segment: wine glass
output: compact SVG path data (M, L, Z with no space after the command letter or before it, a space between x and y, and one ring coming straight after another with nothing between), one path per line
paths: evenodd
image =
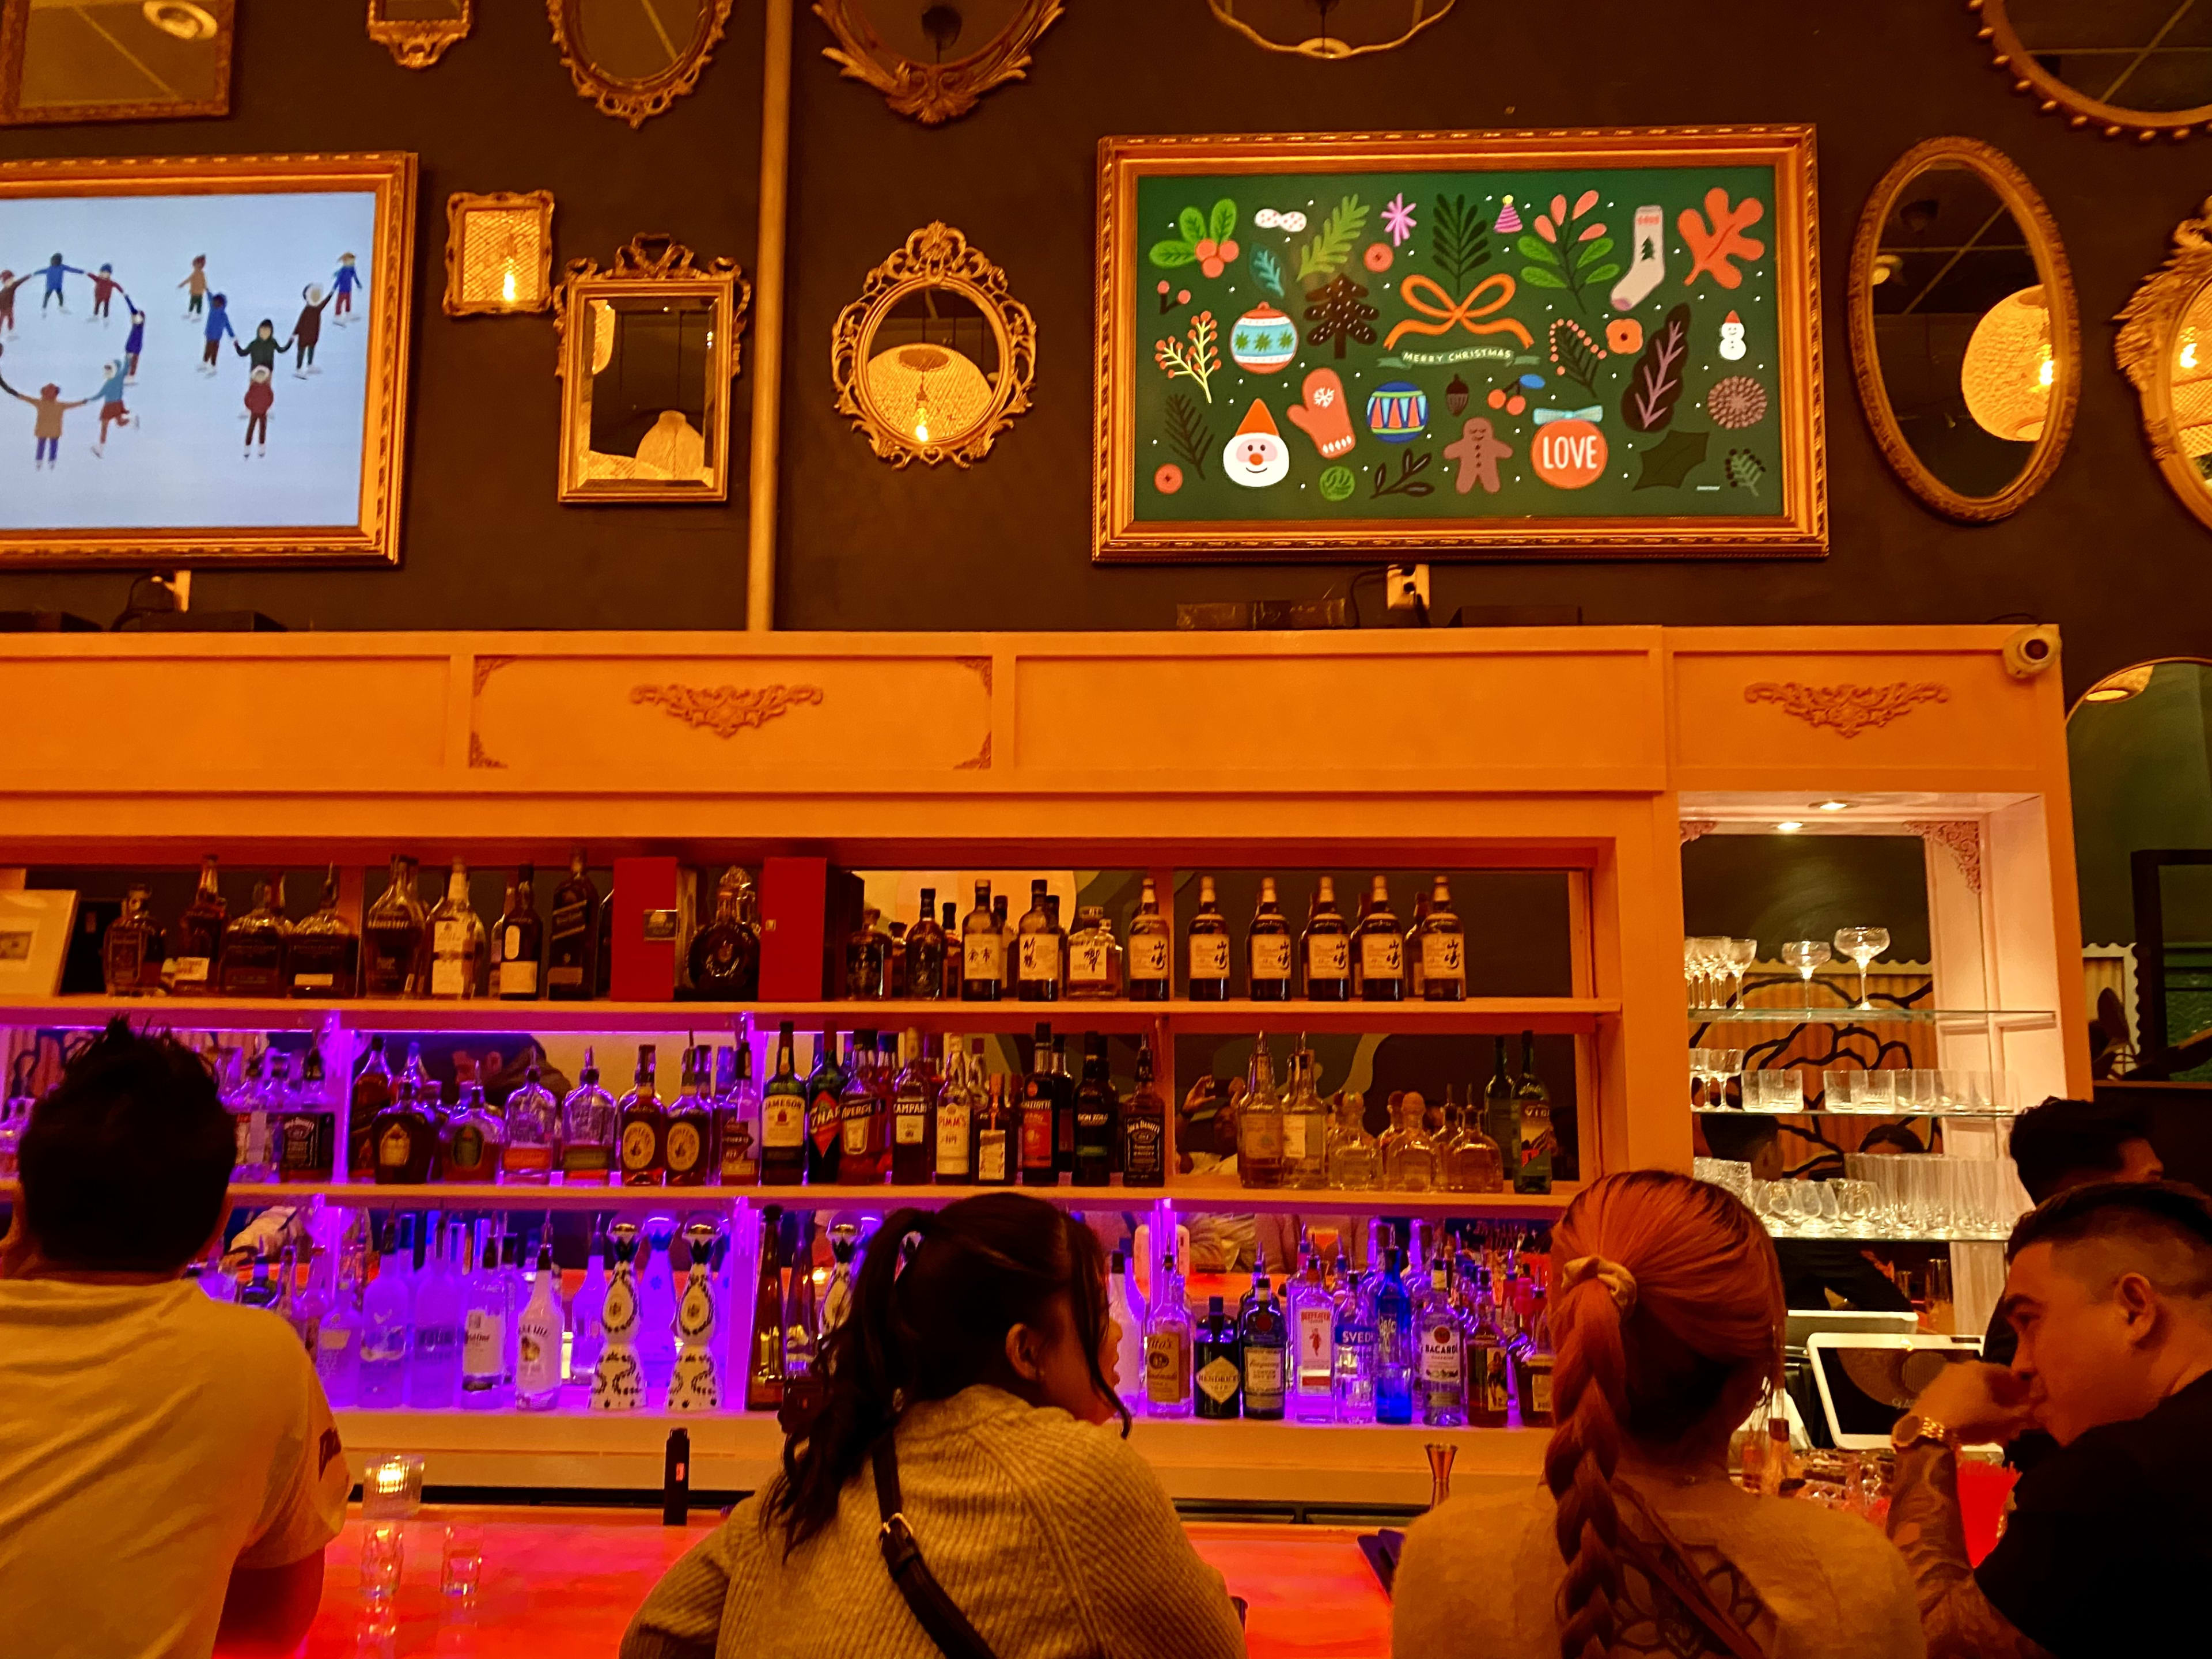
M1814 939L1786 941L1780 948L1781 961L1800 973L1807 1004L1810 1005L1809 983L1818 969L1832 959L1832 952L1827 942Z
M1869 963L1889 948L1891 936L1886 928L1861 926L1839 928L1834 935L1834 947L1854 963L1860 974L1859 1001L1854 1006L1856 1012L1874 1012L1866 988Z
M1694 937L1685 937L1683 943L1684 971L1689 1006L1693 1008L1701 1006L1699 947L1701 941Z

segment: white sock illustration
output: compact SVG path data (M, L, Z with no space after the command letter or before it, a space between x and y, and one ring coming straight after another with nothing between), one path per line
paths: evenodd
M1662 209L1658 204L1638 207L1634 216L1633 245L1629 269L1610 291L1610 302L1615 310L1626 313L1643 301L1664 276L1664 227Z

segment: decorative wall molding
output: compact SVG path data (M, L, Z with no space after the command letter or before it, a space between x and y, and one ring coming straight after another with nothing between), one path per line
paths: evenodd
M468 763L471 769L507 769L506 763L490 757L483 746L480 734L472 730L469 736Z
M1978 898L1983 891L1980 829L1976 821L1910 821L1904 827L1931 845L1940 845L1949 852L1971 891Z
M1747 702L1774 702L1785 713L1816 727L1828 726L1847 739L1869 728L1886 726L1923 702L1949 701L1949 688L1937 682L1897 682L1883 687L1844 684L1822 687L1810 686L1802 683L1764 681L1747 685L1744 691Z
M1711 833L1718 827L1717 820L1705 819L1684 819L1680 822L1680 844L1686 845Z
M775 684L762 688L700 687L673 684L662 685L641 684L632 687L629 698L633 704L658 704L669 714L693 726L705 727L726 740L746 728L755 728L801 704L822 704L825 692L819 686Z

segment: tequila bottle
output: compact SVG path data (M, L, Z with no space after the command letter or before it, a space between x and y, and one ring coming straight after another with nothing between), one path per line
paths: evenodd
M641 1044L639 1049L632 1090L621 1098L617 1110L617 1141L622 1186L629 1187L665 1185L667 1117L656 1088L657 1045Z
M1316 1057L1302 1038L1293 1055L1291 1087L1283 1115L1282 1186L1300 1188L1322 1188L1328 1184L1327 1161L1328 1118L1316 1085Z
M470 904L468 872L464 860L453 860L445 896L426 918L425 931L428 939L427 992L434 999L463 1000L483 994L489 957L489 939L484 926Z
M1378 1185L1380 1176L1380 1150L1376 1139L1366 1131L1363 1124L1364 1098L1358 1091L1346 1091L1338 1096L1327 1139L1328 1186L1344 1190L1371 1190Z
M941 1000L945 994L946 933L936 919L936 889L926 887L921 890L919 916L906 935L903 943L906 967L907 995L918 1000Z
M1418 923L1414 945L1422 969L1423 997L1428 1001L1459 1001L1466 997L1467 969L1463 927L1454 910L1447 877L1436 875L1425 916Z
M159 989L164 941L162 933L148 908L149 888L142 883L131 885L120 914L108 927L102 941L103 983L107 995L119 997L144 995Z
M533 866L526 864L518 868L516 878L507 889L504 908L492 936L493 994L502 1000L537 1000L542 994L543 926L536 911Z
M962 997L963 1000L998 1001L1003 976L1003 940L994 913L990 882L981 879L975 884L975 905L963 919L961 930L962 969Z
M1293 945L1290 927L1280 908L1273 877L1263 877L1260 897L1247 937L1247 966L1250 996L1256 1000L1280 1001L1289 1000L1292 988Z
M1155 881L1149 876L1144 878L1139 902L1129 924L1126 969L1128 997L1133 1000L1165 1000L1172 997L1172 939L1169 924L1160 912Z
M807 1159L807 1085L796 1073L793 1025L787 1022L779 1026L774 1072L763 1091L761 1103L761 1182L766 1185L796 1185L805 1176Z
M1356 931L1353 943L1364 1000L1397 1001L1405 998L1404 943L1395 912L1391 908L1386 877L1376 875L1366 913Z
M216 994L219 986L218 969L228 911L217 885L216 856L210 854L204 859L197 893L168 933L168 957L164 962L161 980L164 989L177 996L207 996Z
M334 865L327 870L317 911L292 927L286 953L286 991L291 997L348 999L356 996L359 982L360 940L339 909L337 874Z
M1070 999L1105 999L1121 995L1121 953L1103 906L1083 906L1078 911L1078 927L1067 940L1066 994Z
M682 1069L680 1094L668 1109L665 1129L664 1151L666 1184L672 1186L699 1186L706 1184L718 1171L714 1139L715 1113L709 1095L712 1079L708 1069L711 1049L703 1044L687 1048Z
M417 878L415 860L401 854L392 858L387 886L364 915L362 927L362 989L368 996L409 997L422 995L422 951L425 912L416 895Z
M758 1185L762 1176L763 1093L754 1076L749 1030L733 1045L715 1049L714 1097L719 1124L719 1171L721 1184L727 1186Z
M1505 1190L1503 1157L1498 1144L1486 1131L1472 1099L1462 1117L1456 1138L1439 1154L1444 1188L1455 1192L1498 1193Z
M1284 1182L1285 1098L1273 1077L1271 1054L1264 1033L1257 1037L1248 1071L1247 1091L1242 1104L1237 1133L1239 1180L1244 1187L1260 1188L1280 1188Z
M1389 1190L1417 1192L1433 1190L1437 1185L1435 1151L1424 1123L1425 1103L1418 1092L1409 1092L1396 1104L1395 1126L1382 1142L1383 1170L1382 1185Z
M1341 1001L1349 1000L1351 991L1350 935L1337 906L1332 877L1322 875L1318 879L1308 921L1301 939L1306 996L1310 1000Z
M540 1066L534 1060L526 1066L524 1085L509 1096L504 1106L507 1139L503 1164L503 1179L526 1184L547 1185L558 1152L561 1109L558 1102L541 1081Z
M605 1184L613 1182L619 1124L616 1102L601 1085L593 1048L587 1048L576 1088L568 1096L562 1105L560 1162L564 1185Z
M1229 996L1231 969L1231 928L1217 902L1213 877L1201 876L1200 898L1187 933L1188 996L1194 1000L1224 1000Z
M691 998L711 1001L748 1001L757 998L760 961L760 933L755 898L749 878L742 868L732 866L725 872L716 889L714 919L694 935L687 957Z

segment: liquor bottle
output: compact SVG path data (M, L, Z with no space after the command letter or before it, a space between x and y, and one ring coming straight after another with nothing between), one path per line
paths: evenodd
M811 1212L799 1218L783 1311L783 1348L784 1389L780 1420L788 1433L812 1424L826 1386L817 1363L819 1356L814 1285L814 1244L816 1218Z
M864 908L860 927L848 936L846 947L846 997L856 1000L883 1000L890 994L889 975L890 940L881 925L881 911L874 907Z
M1010 896L1002 893L994 895L992 905L993 920L1000 933L1000 946L999 956L1000 982L1000 1000L1013 1000L1016 996L1016 969L1018 959L1018 924L1009 917Z
M263 1168L266 1154L267 1113L262 1080L263 1060L260 1054L232 1050L226 1083L218 1090L222 1104L232 1117L236 1147L233 1179L239 1182L256 1182L273 1178L273 1173Z
M1167 1107L1157 1086L1149 1042L1139 1043L1133 1092L1121 1106L1120 1144L1118 1161L1125 1187L1159 1187L1164 1184L1167 1144Z
M656 1089L657 1045L640 1044L632 1090L623 1097L617 1108L617 1138L621 1184L627 1187L665 1185L667 1116Z
M1191 1000L1217 1001L1228 999L1231 969L1231 928L1217 902L1213 877L1200 877L1200 896L1187 932L1188 971L1187 994Z
M104 933L101 945L103 985L107 995L120 997L143 995L158 989L164 944L161 932L148 908L149 888L143 884L132 884L128 891L121 911Z
M1262 878L1260 899L1246 939L1249 994L1255 1000L1277 1001L1288 1000L1291 994L1293 948L1290 927L1279 908L1273 877Z
M1288 1383L1288 1322L1284 1307L1278 1299L1264 1271L1255 1273L1253 1297L1238 1319L1243 1394L1243 1415L1250 1419L1281 1421L1285 1417Z
M1434 1146L1425 1126L1425 1103L1417 1091L1408 1091L1396 1107L1395 1126L1382 1141L1382 1186L1392 1191L1424 1192L1435 1189L1438 1184Z
M441 1138L441 1179L449 1182L485 1183L498 1182L504 1163L506 1129L502 1120L489 1108L472 1063L465 1061L459 1082L459 1109L442 1127Z
M167 957L164 962L161 980L163 989L177 996L207 996L216 994L219 985L218 969L228 911L217 886L216 856L204 858L197 892L169 933Z
M1129 923L1126 966L1127 994L1132 1000L1167 1000L1172 997L1172 939L1170 926L1160 912L1155 882L1149 875L1144 878L1139 905Z
M434 1178L439 1147L439 1122L431 1086L421 1066L419 1045L410 1045L409 1061L386 1105L371 1122L375 1182L380 1184L420 1184Z
M805 1179L811 1183L833 1183L837 1181L842 1143L842 1098L847 1081L845 1071L837 1064L836 1032L823 1031L819 1042L815 1066L807 1081L806 1134Z
M636 1347L641 1317L635 1265L640 1237L635 1223L618 1219L608 1231L605 1247L607 1284L600 1321L602 1345L591 1376L590 1410L596 1411L631 1411L641 1407L645 1392L645 1380Z
M536 908L533 866L519 866L515 881L507 886L504 908L492 938L492 993L501 1000L535 1000L542 994L544 928Z
M1018 1154L1018 1133L1006 1096L1008 1079L1004 1073L980 1079L975 1116L975 1185L1004 1186L1012 1182Z
M278 1180L293 1182L319 1182L331 1179L336 1115L327 1097L327 1084L319 1045L312 1037L287 1091L274 1129Z
M285 992L294 998L349 999L356 995L359 983L360 941L338 908L338 884L335 865L328 867L317 911L292 927L286 952Z
M600 994L601 897L587 873L585 850L580 847L572 853L568 876L556 888L547 935L546 994L550 1000L592 1000Z
M782 1212L779 1206L769 1204L760 1212L758 1232L758 1269L748 1354L744 1408L749 1411L775 1411L781 1407L783 1390L782 1339L781 1310L781 1269L779 1240ZM788 1060L792 1030L787 1024L781 1033L781 1059Z
M939 927L945 941L943 1000L957 1000L962 995L964 959L956 901L946 899L941 901L942 908Z
M1555 1358L1544 1300L1540 1294L1530 1309L1525 1326L1526 1340L1515 1347L1513 1368L1521 1425L1525 1428L1553 1426Z
M1050 1025L1041 1024L1036 1028L1031 1068L1024 1080L1018 1129L1020 1178L1024 1186L1054 1186L1059 1182L1055 1152L1055 1112L1058 1093L1054 1071L1054 1052Z
M1032 883L1031 905L1017 926L1016 989L1019 1000L1051 1001L1059 1000L1061 980L1064 937L1048 910L1048 881L1036 878Z
M453 1261L460 1248L460 1228L455 1224L449 1232L441 1216L438 1231L427 1253L425 1269L416 1275L405 1403L413 1409L452 1409L457 1402L461 1372L464 1315L462 1285Z
M1465 1328L1449 1293L1449 1274L1441 1259L1431 1267L1429 1289L1417 1308L1422 1422L1429 1427L1459 1427L1467 1425L1468 1356Z
M1285 1097L1273 1079L1272 1054L1264 1034L1258 1036L1248 1070L1247 1086L1237 1127L1239 1183L1248 1188L1273 1188L1284 1184Z
M489 942L483 923L470 904L468 872L464 860L454 859L444 897L426 918L425 931L428 938L427 994L433 999L471 1000L483 994Z
M1515 1104L1515 1085L1508 1069L1507 1039L1501 1036L1494 1039L1494 1073L1484 1089L1482 1127L1499 1149L1509 1181L1517 1170L1519 1138Z
M556 1158L560 1137L561 1106L542 1082L539 1065L534 1060L526 1065L524 1085L509 1096L504 1106L507 1141L503 1163L503 1180L526 1184L548 1185Z
M518 1318L515 1403L523 1411L550 1411L559 1405L564 1326L560 1292L560 1276L554 1267L550 1238L540 1244L530 1295Z
M735 1044L716 1048L714 1085L719 1149L718 1168L720 1183L726 1186L753 1186L762 1180L763 1095L754 1075L749 1030Z
M1235 1320L1226 1313L1223 1297L1209 1297L1207 1312L1199 1320L1194 1334L1193 1356L1195 1415L1200 1419L1234 1419L1239 1416L1243 1387L1242 1348Z
M1514 1101L1519 1131L1518 1155L1513 1189L1519 1194L1549 1194L1553 1185L1553 1158L1556 1146L1549 1093L1534 1070L1534 1033L1524 1031L1522 1037L1522 1076Z
M1295 1353L1291 1380L1293 1416L1299 1422L1328 1421L1334 1415L1333 1389L1335 1308L1322 1279L1320 1255L1308 1253L1302 1274L1289 1284L1287 1293L1289 1334Z
M1419 959L1422 973L1422 997L1428 1001L1457 1001L1465 1000L1467 975L1463 927L1454 910L1447 876L1437 874L1428 903L1427 914L1418 922L1413 948Z
M936 889L924 887L921 892L918 920L909 927L903 940L907 995L918 1000L941 1000L945 994L946 933L936 919Z
M718 1173L719 1159L714 1139L715 1111L708 1094L712 1083L708 1067L711 1049L703 1044L687 1048L681 1075L681 1092L667 1112L663 1147L667 1186L702 1186Z
M1490 1268L1486 1264L1476 1268L1474 1298L1466 1347L1468 1425L1474 1427L1502 1427L1507 1425L1512 1388L1510 1354L1498 1322Z
M586 1254L585 1275L571 1306L569 1318L572 1337L566 1387L586 1391L591 1385L605 1345L604 1312L607 1290L607 1243L603 1219L595 1218Z
M933 1178L938 1184L968 1185L975 1179L975 1142L976 1115L976 1085L981 1075L981 1040L976 1040L977 1055L972 1066L956 1041L948 1059L945 1075L939 1091L934 1116Z
M1419 951L1419 938L1425 930L1431 907L1431 896L1426 892L1416 896L1413 916L1405 929L1401 953L1408 998L1416 1000L1425 1000L1425 968Z
M753 892L745 871L733 866L726 871L716 888L714 918L694 934L687 956L690 999L709 1001L744 1001L757 999L758 991L760 937Z
M1145 1347L1145 1395L1147 1415L1157 1418L1180 1419L1192 1415L1194 1329L1173 1251L1164 1253L1154 1284L1146 1320Z
M1146 1362L1145 1318L1129 1257L1119 1249L1111 1253L1108 1281L1108 1311L1115 1328L1113 1389L1135 1413L1143 1410Z
M896 1079L891 1097L890 1150L890 1181L902 1186L924 1184L930 1179L935 1152L931 1136L935 1091L923 1050L920 1030L909 1028L905 1037L906 1060Z
M375 1144L372 1127L378 1116L390 1105L393 1096L393 1082L385 1050L385 1036L372 1035L362 1066L353 1079L350 1091L347 1133L347 1164L349 1179L359 1181L370 1180L376 1168Z
M489 1234L488 1224L471 1231L464 1237L475 1258L473 1271L465 1271L463 1345L459 1402L464 1410L507 1409L514 1405L514 1378L506 1364L507 1334L512 1315L507 1279L501 1270L498 1241Z
M289 925L275 907L273 881L264 878L253 883L252 908L228 921L223 930L219 979L222 995L244 997L275 997L284 993L285 947Z
M1095 1033L1086 1036L1083 1077L1073 1097L1073 1158L1071 1178L1073 1185L1102 1187L1109 1185L1117 1140L1120 1103L1109 1072L1104 1036Z
M817 1351L827 1353L831 1337L849 1315L853 1291L854 1261L860 1234L859 1224L849 1217L841 1216L825 1229L831 1254L831 1267L821 1302L817 1335Z
M1371 1312L1371 1304L1360 1273L1338 1273L1340 1288L1334 1297L1332 1393L1334 1419L1339 1423L1367 1424L1376 1422L1377 1335Z
M614 895L611 889L599 901L597 943L598 960L594 983L601 994L607 994L612 982L613 942L615 934L614 916Z
M420 975L425 912L418 898L416 860L403 855L393 855L386 888L363 915L362 948L363 994L374 997L412 997L422 994Z
M1327 1109L1316 1088L1317 1060L1302 1036L1292 1057L1291 1089L1283 1109L1281 1186L1300 1188L1322 1188L1329 1183L1327 1160L1328 1122Z
M360 1356L356 1399L362 1408L395 1409L404 1404L411 1318L410 1298L407 1276L399 1269L399 1227L406 1228L409 1251L411 1255L412 1217L396 1225L387 1221L380 1237L378 1273L362 1292L361 1309Z
M795 1071L793 1025L787 1021L779 1026L774 1071L763 1092L761 1103L761 1182L766 1185L797 1185L805 1177L807 1160L807 1084Z
M1121 995L1121 953L1103 907L1089 904L1078 909L1078 927L1067 940L1066 991L1070 999L1106 999Z
M1481 1115L1472 1098L1461 1121L1459 1137L1443 1155L1443 1185L1450 1191L1480 1193L1498 1193L1505 1190L1503 1155L1498 1143L1484 1130Z
M677 1228L674 1218L662 1214L648 1215L639 1228L640 1240L635 1262L640 1325L634 1343L641 1369L642 1389L648 1397L659 1398L667 1388L675 1366L677 1349L673 1331L677 1304L673 1273L672 1250Z
M1416 1340L1413 1328L1411 1304L1401 1281L1403 1258L1396 1249L1387 1251L1382 1273L1375 1287L1370 1304L1376 1344L1376 1422L1404 1425L1412 1422Z
M990 882L981 879L975 884L975 904L962 921L961 935L963 963L961 995L963 1000L995 1001L1000 998L1003 964L1003 941L994 914Z
M587 1047L577 1085L562 1103L560 1163L564 1185L606 1184L615 1180L616 1146L620 1133L615 1099L600 1085L594 1049Z
M692 1221L684 1230L690 1266L675 1314L674 1329L680 1344L665 1400L671 1413L717 1412L720 1407L722 1389L720 1372L714 1356L714 1340L720 1322L720 1300L714 1279L727 1241L717 1224L703 1219Z
M885 1102L877 1085L876 1034L871 1030L854 1033L850 1059L839 1102L841 1148L836 1179L844 1185L879 1185L884 1182L889 1152Z
M1358 960L1362 998L1370 1001L1399 1001L1405 998L1404 943L1389 900L1386 877L1375 875L1367 911L1355 932L1354 944Z
M1305 997L1310 1000L1346 1001L1351 994L1350 939L1336 902L1332 877L1322 875L1318 879L1307 923L1301 937L1301 953L1304 963Z

